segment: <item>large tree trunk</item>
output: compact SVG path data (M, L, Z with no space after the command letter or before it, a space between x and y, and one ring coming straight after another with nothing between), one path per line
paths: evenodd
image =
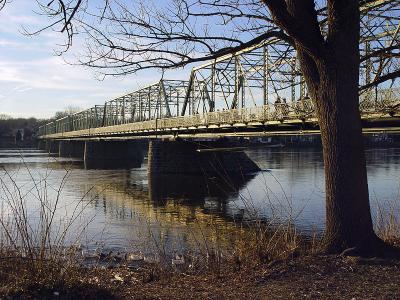
M358 65L352 61L347 61L350 53L336 49L333 55L335 59L320 67L322 74L318 89L314 96L316 101L322 140L325 174L326 196L326 227L325 246L329 252L339 252L347 248L356 247L362 252L366 251L377 242L373 227L370 210L365 155L363 143L361 120L359 111L358 88Z
M326 226L325 245L327 250L331 252L339 252L347 248L356 247L359 252L375 251L375 246L379 241L374 232L370 209L365 154L362 133L362 127L359 106L358 86L359 82L359 26L360 20L358 0L346 1L339 0L328 2L329 16L329 29L327 43L327 51L323 60L317 61L317 67L319 75L319 87L314 92L322 139L325 174L326 198Z
M325 173L326 197L326 222L325 247L328 252L337 253L349 248L356 248L358 253L369 254L375 254L382 243L374 233L370 210L365 156L363 143L361 119L359 109L358 85L359 81L359 25L360 19L358 1L330 0L328 4L328 18L329 30L327 40L323 42L323 50L317 55L310 54L310 48L306 48L300 43L296 42L297 52L310 94L316 104L322 138ZM311 27L312 7L313 1L309 1L309 8L293 0L289 0L289 10L298 21L309 22ZM308 31L317 30L316 25Z

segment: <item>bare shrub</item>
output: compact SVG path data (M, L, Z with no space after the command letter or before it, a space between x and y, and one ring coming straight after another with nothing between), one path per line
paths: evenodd
M40 178L24 163L25 173L26 178L17 182L16 177L21 176L21 170L11 171L1 166L0 173L0 201L1 205L0 218L0 277L9 282L15 282L17 287L36 285L41 286L56 286L73 278L80 256L80 238L91 221L85 217L85 210L91 199L86 199L87 193L82 196L78 201L68 204L62 201L64 188L70 173L66 168L63 172L63 176L55 187L53 181L49 180L52 171L47 170L46 174Z

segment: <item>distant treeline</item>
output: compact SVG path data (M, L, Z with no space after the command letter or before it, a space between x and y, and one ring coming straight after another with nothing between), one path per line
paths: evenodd
M4 114L0 114L0 138L9 138L13 137L18 139L27 140L31 139L35 137L39 126L43 125L47 123L55 120L69 115L79 111L79 108L70 106L61 111L57 111L53 117L45 119L27 118L17 118L9 116Z
M39 126L48 120L39 120L35 118L13 118L8 116L2 115L0 118L0 136L3 137L15 136L19 130L26 138L34 136Z

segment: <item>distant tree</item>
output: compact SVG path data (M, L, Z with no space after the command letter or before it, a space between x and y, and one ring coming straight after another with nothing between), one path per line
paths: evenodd
M12 118L8 115L4 114L0 114L0 120L7 120Z
M38 127L42 122L48 122L46 121L38 121L37 119L33 118L13 118L9 116L5 117L7 118L1 118L0 116L0 136L12 136L15 132L15 131L19 129L23 129L24 131L24 136L26 131L28 135L28 136L33 134L33 133Z
M62 111L57 111L54 116L54 119L59 119L78 112L81 110L79 107L73 106L68 106Z

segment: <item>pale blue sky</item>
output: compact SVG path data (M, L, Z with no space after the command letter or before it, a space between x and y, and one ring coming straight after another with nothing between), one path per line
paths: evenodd
M63 40L59 33L49 31L34 37L28 37L22 34L23 28L38 28L47 21L45 17L37 15L32 11L37 8L34 0L13 0L0 14L0 114L6 114L16 117L32 117L42 118L52 116L56 110L61 110L67 106L77 106L83 109L102 103L109 99L154 82L161 78L161 74L156 71L150 71L124 77L115 78L109 77L100 82L97 78L94 70L66 64L62 57L54 55L54 51ZM67 61L74 61L74 57L83 50L76 43L66 57ZM173 77L186 78L189 71L179 71L172 74L166 74L169 78Z

